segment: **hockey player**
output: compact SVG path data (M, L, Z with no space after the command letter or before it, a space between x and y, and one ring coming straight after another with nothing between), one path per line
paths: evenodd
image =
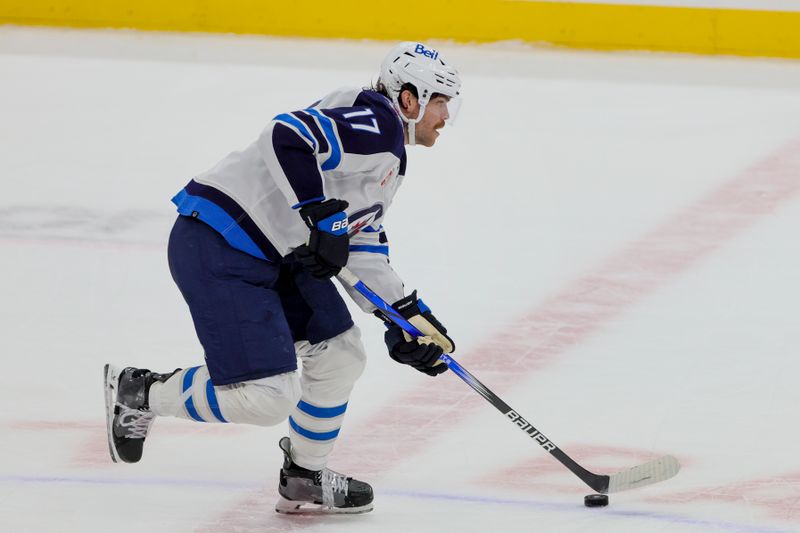
M404 42L393 48L382 64L375 88L337 90L305 109L277 115L252 145L228 156L209 171L194 178L173 199L179 213L169 239L168 258L171 273L187 304L205 354L205 364L160 375L145 369L105 367L106 406L109 447L114 462L139 462L144 442L155 416L173 416L200 422L239 423L272 426L288 419L289 435L279 441L285 458L280 474L278 512L356 512L371 511L373 496L370 485L327 469L327 461L340 430L352 388L367 360L359 332L331 279L345 265L390 301L406 318L421 317L427 337L413 340L388 322L385 340L391 358L434 377L448 368L437 359L455 348L445 329L414 292L405 296L402 282L389 265L387 237L381 224L406 171L406 145L433 146L456 104L461 83L457 72L440 57L439 52L421 43ZM366 312L376 311L367 301L348 289Z

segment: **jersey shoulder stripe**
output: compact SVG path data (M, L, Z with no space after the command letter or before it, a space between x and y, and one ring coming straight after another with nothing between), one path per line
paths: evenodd
M318 144L316 137L312 135L304 122L300 121L295 115L286 113L276 116L273 120L276 122L291 126L299 132L301 136L311 143L312 149L316 152Z
M342 155L342 150L331 119L319 110L313 108L309 108L304 111L316 118L321 126L324 136L330 145L330 153L327 159L320 165L323 171L335 169L341 161Z

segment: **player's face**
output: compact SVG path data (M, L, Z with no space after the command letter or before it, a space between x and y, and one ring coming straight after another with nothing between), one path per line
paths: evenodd
M415 143L429 147L434 145L439 135L439 130L445 126L445 121L450 117L448 109L448 104L450 97L439 95L429 100L425 109L422 118L415 126ZM404 91L402 95L404 108L403 113L410 119L416 119L422 110L417 99L408 91Z
M416 143L429 147L433 146L439 135L439 130L445 126L445 122L449 117L448 107L449 97L443 96L436 96L429 101L426 107L422 119L415 125L415 135Z

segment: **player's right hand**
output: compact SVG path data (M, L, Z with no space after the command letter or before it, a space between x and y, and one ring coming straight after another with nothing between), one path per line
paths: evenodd
M338 274L342 267L346 266L349 254L348 218L344 211L349 205L347 201L333 199L306 205L300 208L300 215L310 230L308 243L297 247L294 251L295 256L314 277L320 279L327 279Z
M406 320L423 333L424 337L413 338L401 328L389 320L380 310L376 310L375 314L386 322L388 328L384 338L390 355L395 361L409 365L418 370L434 377L444 372L449 368L438 357L443 353L452 353L455 349L455 343L447 334L447 330L434 316L431 311L423 301L417 298L417 291L413 293L399 300L392 305Z
M417 290L392 304L392 307L398 311L404 318L425 335L416 340L421 343L433 343L441 347L444 353L449 354L455 352L455 343L447 334L447 329L434 316L431 310L422 300L417 298ZM404 336L407 341L411 341L412 337L405 332ZM388 316L384 319L388 321Z
M387 330L385 334L385 341L391 358L399 363L411 366L417 370L431 376L436 376L448 370L448 366L440 362L439 358L443 351L440 346L432 342L426 343L420 342L416 339L408 341L404 336L403 330L395 324L387 324Z

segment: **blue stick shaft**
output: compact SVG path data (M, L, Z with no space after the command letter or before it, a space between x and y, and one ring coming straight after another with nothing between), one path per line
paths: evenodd
M360 280L352 285L357 291L374 305L391 320L405 331L414 337L423 337L424 333L421 332L385 301L362 282Z
M439 359L443 362L461 379L519 427L524 432L597 492L604 493L608 491L609 483L609 476L592 473L578 464L521 416L499 397L456 361L447 354L442 354ZM379 309L392 321L413 337L421 337L425 335L420 331L346 268L343 268L338 277L344 283L352 287Z

